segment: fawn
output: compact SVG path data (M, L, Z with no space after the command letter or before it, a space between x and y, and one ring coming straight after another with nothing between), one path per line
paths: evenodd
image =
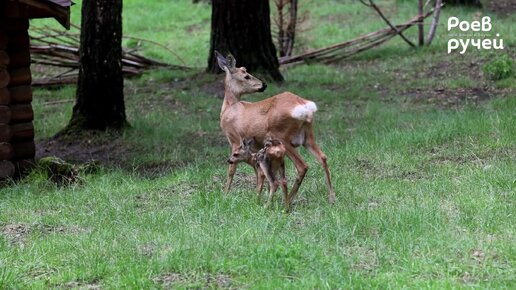
M276 139L267 138L264 142L264 147L256 153L253 153L254 143L255 143L254 139L244 139L236 150L232 154L228 161L231 164L235 164L239 162L245 162L253 166L257 174L257 197L260 199L263 185L263 177L267 178L269 185L269 195L265 207L269 206L273 200L275 192L280 185L284 195L283 200L286 208L288 209L290 204L288 198L287 180L285 174L285 167L284 158L286 153L286 149L282 142ZM277 172L279 173L279 181L276 177Z

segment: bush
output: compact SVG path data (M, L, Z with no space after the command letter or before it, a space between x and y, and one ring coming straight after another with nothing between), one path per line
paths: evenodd
M513 60L506 54L496 57L489 62L484 65L483 70L489 79L494 80L501 80L510 77L514 74L513 64Z

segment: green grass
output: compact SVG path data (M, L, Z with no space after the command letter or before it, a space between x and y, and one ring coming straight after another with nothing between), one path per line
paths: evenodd
M283 213L279 197L270 210L255 201L250 168L240 167L231 193L223 194L228 146L218 126L220 102L206 86L212 86L221 78L200 73L207 57L209 30L209 6L192 4L188 1L131 1L125 1L124 6L125 33L166 43L190 65L200 68L187 71L154 71L124 83L128 119L133 127L117 139L112 154L117 157L113 166L103 166L98 173L82 175L82 182L71 186L56 187L41 170L0 189L0 288L27 289L99 287L104 289L171 288L335 289L370 288L454 289L458 288L513 289L516 282L516 254L514 218L516 214L516 104L514 79L493 82L481 73L483 65L494 56L488 52L446 55L446 33L439 34L433 46L413 52L399 39L335 65L299 65L283 70L287 82L281 86L272 84L266 93L248 97L252 102L287 89L316 102L319 108L316 118L316 134L323 151L327 154L338 201L329 206L321 167L301 148L301 152L311 164L292 213ZM303 33L301 50L332 44L384 26L380 20L359 21L372 13L354 1L311 1L302 4L310 11L310 30ZM35 127L38 140L44 140L62 129L69 119L73 102L54 103L73 99L75 86L54 90L37 89L34 93ZM514 56L514 16L499 18L493 15L496 27L504 33L508 56ZM399 22L413 16L414 5L407 2L377 1ZM144 47L145 54L174 62L176 58L156 48ZM475 10L446 9L443 18L450 16L473 17ZM193 24L197 30L195 37L184 34ZM292 180L295 172L289 162L288 178ZM111 142L108 135L92 142ZM73 10L73 19L77 19L79 3ZM488 93L488 100L474 97Z

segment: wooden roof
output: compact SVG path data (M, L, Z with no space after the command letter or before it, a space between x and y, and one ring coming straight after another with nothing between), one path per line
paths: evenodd
M69 30L70 24L70 8L73 3L71 0L10 0L10 2L19 2L17 3L22 4L26 7L24 15L30 18L45 18L52 17L54 18L65 27Z

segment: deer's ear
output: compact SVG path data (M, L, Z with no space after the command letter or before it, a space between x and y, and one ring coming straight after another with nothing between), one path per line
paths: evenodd
M219 66L223 71L227 71L230 68L226 59L227 58L224 58L222 54L215 50L214 52L217 60L217 62Z
M249 138L251 139L245 139L244 142L245 146L248 147L252 146L253 145L255 141L254 138Z
M236 60L232 54L230 53L229 52L226 58L227 64L228 64L228 68L231 69L235 68L236 64Z

